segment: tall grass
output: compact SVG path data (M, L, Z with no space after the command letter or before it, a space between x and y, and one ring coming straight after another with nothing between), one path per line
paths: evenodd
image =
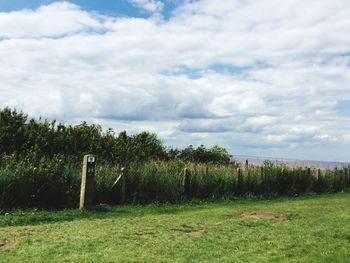
M8 156L2 160L0 168L0 207L16 207L20 206L25 207L55 207L74 206L79 196L80 182L79 172L80 168L73 163L66 160L61 155L57 155L51 159L41 158L35 161L31 158L19 160L13 156Z
M121 166L108 164L97 164L94 198L95 203L105 203L116 204L120 203L177 202L194 198L216 198L240 196L275 196L298 195L308 193L315 193L349 191L350 187L349 169L316 170L302 167L292 168L285 166L270 166L272 165L242 167L231 165L197 164L176 160L167 162L151 161L142 164L132 163L124 172L123 178L114 184L121 172ZM74 207L78 205L80 187L81 163L76 161L68 160L59 154L51 158L31 158L20 160L14 157L8 156L0 161L0 208L21 207Z

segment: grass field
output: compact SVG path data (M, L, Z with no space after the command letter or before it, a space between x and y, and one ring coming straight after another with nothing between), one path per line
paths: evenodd
M159 205L110 207L100 206L94 211L65 210L61 211L17 211L0 217L0 262L350 262L350 193L335 194L276 199L272 200L237 200L212 202L201 202L177 205ZM264 211L286 215L287 220L258 219L241 217L241 212Z

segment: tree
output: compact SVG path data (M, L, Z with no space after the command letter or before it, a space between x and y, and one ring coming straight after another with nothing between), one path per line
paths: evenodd
M26 141L25 130L25 124L27 119L27 115L22 112L17 112L16 110L12 110L6 107L0 111L0 154L4 154L19 153L23 149L23 145Z

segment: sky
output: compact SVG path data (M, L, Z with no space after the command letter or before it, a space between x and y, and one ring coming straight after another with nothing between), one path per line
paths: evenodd
M106 0L102 1L0 0L0 108L9 107L24 111L31 117L53 119L70 124L78 124L82 121L101 124L104 129L113 128L117 133L124 130L131 134L143 131L155 132L168 145L179 147L217 144L228 149L231 154L240 154L315 160L350 161L350 2L346 0L221 0Z

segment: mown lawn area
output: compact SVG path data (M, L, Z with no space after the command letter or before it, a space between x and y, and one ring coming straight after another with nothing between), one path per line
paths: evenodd
M102 206L93 211L66 210L56 211L40 211L34 210L16 211L0 215L0 262L350 262L350 193L340 193L338 194L318 195L268 200L239 200L208 202L195 202L177 205L154 205L139 206L133 205L116 207ZM258 219L241 217L242 212L263 211L285 215L287 219Z

